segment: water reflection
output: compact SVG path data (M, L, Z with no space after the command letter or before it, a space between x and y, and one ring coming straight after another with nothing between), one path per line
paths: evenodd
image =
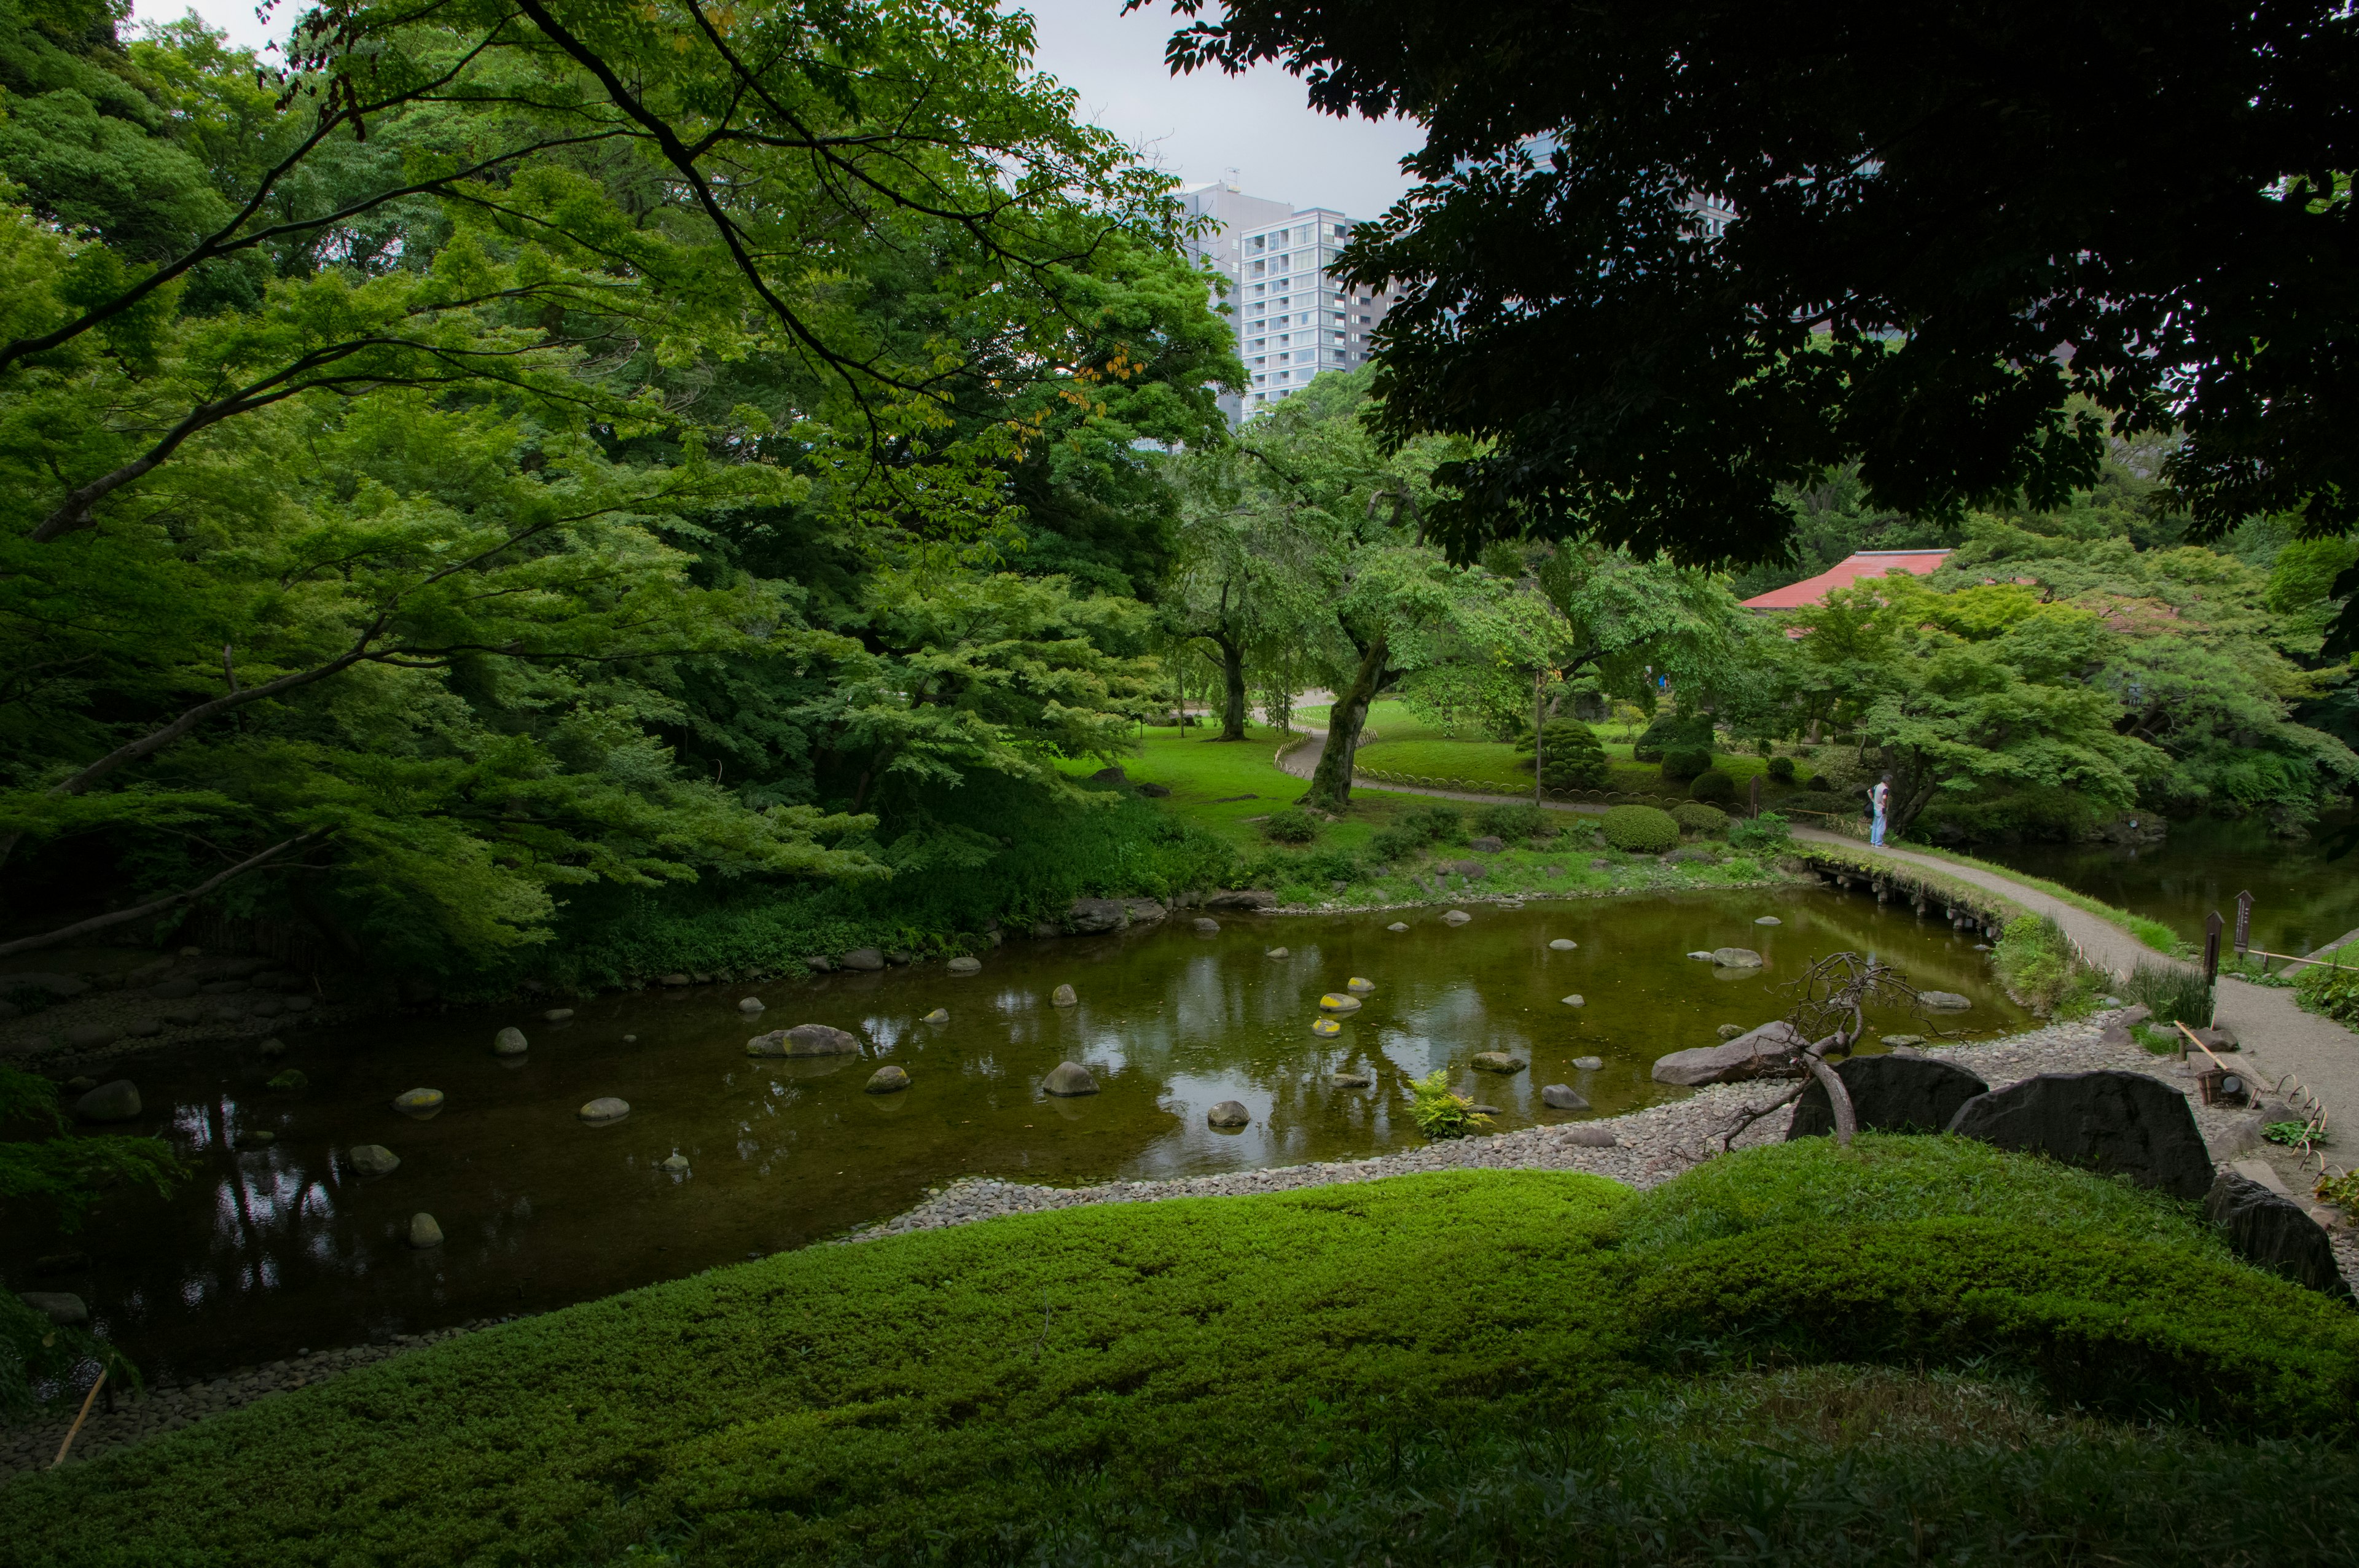
M1779 983L1818 954L1845 946L1886 954L1920 983L1973 996L1975 1031L2021 1027L1967 940L1895 904L1800 889L1485 910L1454 931L1422 911L1402 935L1384 929L1396 914L1229 921L1214 937L1169 929L1004 949L971 979L929 968L590 999L562 1025L514 1007L291 1034L284 1063L225 1047L140 1062L134 1075L197 1175L173 1199L114 1195L80 1238L27 1237L28 1254L85 1249L92 1267L53 1286L83 1293L107 1331L155 1368L201 1371L506 1311L539 1309L802 1243L904 1208L930 1185L967 1173L1066 1183L1169 1175L1361 1156L1417 1141L1406 1085L1439 1068L1513 1128L1541 1117L1539 1086L1568 1081L1605 1114L1682 1093L1650 1082L1653 1057L1784 1011ZM748 1035L807 1021L851 1030L865 1043L862 1057L747 1058ZM1376 985L1332 1040L1310 1034L1319 996L1359 974ZM1040 1079L1066 1058L1085 1064L1103 1091L1082 1100L1045 1097ZM1683 954L1728 944L1758 948L1765 969L1720 973ZM402 1118L392 1098L418 1086L443 1090L446 1108L430 1122ZM384 1178L360 1177L346 1156L364 1142L388 1145L402 1162ZM587 1127L574 1114L585 1100L611 1094L632 1103L626 1122ZM1497 1048L1528 1059L1529 1071L1505 1077L1471 1073L1471 1055ZM912 1087L883 1098L863 1092L878 1059L906 1067ZM432 1213L447 1240L426 1252L408 1247L409 1216ZM1241 1130L1208 1127L1209 1108L1234 1098L1252 1115ZM491 1037L508 1023L528 1034L524 1057L495 1057ZM268 1078L290 1064L309 1076L302 1091L270 1090ZM1367 1088L1332 1083L1347 1067L1374 1078ZM1060 983L1076 987L1078 1006L1050 1005ZM736 1005L751 993L768 1006L750 1019Z

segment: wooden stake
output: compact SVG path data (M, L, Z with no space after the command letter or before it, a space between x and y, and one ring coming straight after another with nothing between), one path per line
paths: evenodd
M103 1366L98 1376L86 1395L76 1418L62 1442L49 1468L54 1469L61 1465L72 1443L84 1423L100 1390L106 1380L107 1371Z

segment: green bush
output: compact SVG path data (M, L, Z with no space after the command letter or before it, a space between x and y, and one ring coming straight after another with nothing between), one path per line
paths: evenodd
M2104 979L2081 959L2058 925L2048 916L2031 916L2010 921L1991 954L1995 971L2007 990L2035 1013L2080 1016L2093 1008Z
M1264 836L1275 842L1291 845L1304 845L1314 841L1319 832L1319 823L1299 806L1288 806L1271 813L1261 826Z
M2214 996L2199 969L2140 961L2118 990L2125 999L2147 1006L2155 1022L2166 1025L2182 1022L2194 1028L2209 1028L2213 1017Z
M1682 715L1669 711L1658 712L1634 744L1633 760L1643 762L1661 761L1669 751L1675 749L1701 749L1708 752L1713 743L1713 727L1709 715L1699 713Z
M1546 789L1565 791L1601 788L1610 776L1609 762L1591 726L1573 719L1553 719L1544 726L1540 782Z
M1781 806L1789 813L1839 816L1857 811L1859 804L1821 790L1807 789L1789 796L1781 802Z
M1691 780L1712 769L1711 752L1701 748L1681 747L1665 751L1661 760L1661 774L1667 781L1680 782Z
M1766 769L1767 774L1771 780L1783 784L1791 784L1796 778L1796 764L1792 756L1777 755L1769 759Z
M1659 853L1677 845L1680 835L1680 824L1668 813L1650 806L1624 806L1612 808L1603 815L1600 826L1606 842L1614 849L1632 853Z
M1405 860L1424 848L1428 841L1419 834L1395 826L1376 831L1369 840L1369 850L1381 861Z
M1764 811L1758 817L1736 820L1730 828L1728 837L1732 848L1745 851L1777 853L1787 848L1791 841L1788 819L1780 814Z
M1729 774L1716 768L1710 768L1696 775L1690 787L1692 799L1702 802L1729 802L1734 799L1736 793L1734 783Z
M1479 833L1495 837L1509 842L1555 834L1560 827L1556 814L1536 805L1490 805L1475 815L1474 827Z
M1939 794L1912 827L1949 842L2028 838L2066 843L2105 816L2082 795L2057 786Z
M1468 836L1462 810L1455 806L1435 805L1406 812L1397 820L1397 826L1419 835L1424 842L1438 845L1464 843Z
M2359 1026L2359 968L2352 968L2348 959L2343 968L2316 964L2304 966L2294 983L2297 1000L2306 1009L2347 1025Z
M1718 837L1729 829L1730 816L1716 807L1699 801L1681 802L1672 807L1669 814L1682 830Z

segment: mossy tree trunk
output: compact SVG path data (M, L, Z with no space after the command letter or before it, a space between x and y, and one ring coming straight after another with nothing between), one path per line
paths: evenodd
M1380 690L1387 675L1388 636L1379 632L1364 648L1353 682L1332 703L1326 743L1308 792L1300 803L1338 814L1348 808L1352 784L1353 761L1368 708Z

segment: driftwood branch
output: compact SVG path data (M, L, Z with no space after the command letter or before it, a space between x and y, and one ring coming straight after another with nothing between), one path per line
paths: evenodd
M1924 1009L1918 992L1886 964L1852 952L1838 952L1818 960L1788 989L1800 994L1785 1019L1784 1049L1775 1056L1765 1076L1800 1076L1805 1079L1772 1103L1743 1109L1723 1136L1723 1149L1733 1148L1733 1139L1765 1115L1799 1100L1814 1081L1828 1094L1838 1147L1848 1147L1859 1130L1856 1108L1841 1076L1828 1062L1830 1055L1848 1056L1864 1033L1864 1008L1872 1001L1897 1003L1921 1018Z

